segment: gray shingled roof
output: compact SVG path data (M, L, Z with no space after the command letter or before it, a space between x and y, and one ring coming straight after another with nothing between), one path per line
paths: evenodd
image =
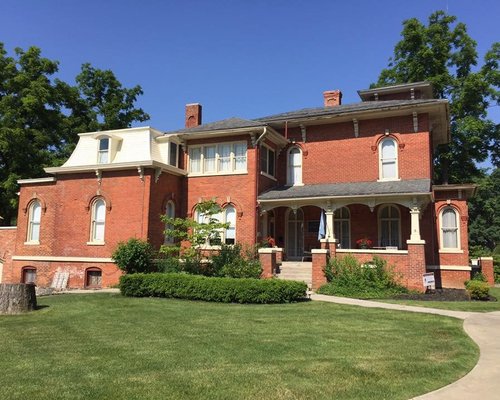
M438 99L419 99L417 100L398 100L376 101L367 101L358 103L341 105L332 107L306 108L300 110L282 113L255 119L255 121L259 121L267 123L289 120L302 118L326 116L365 111L386 109L405 106L431 104L435 103L446 102L446 100Z
M265 123L256 121L243 119L235 117L222 120L204 124L192 128L188 128L175 131L167 132L168 133L190 133L210 131L225 130L236 129L240 128L253 127L262 127L267 125Z
M257 198L260 200L275 200L301 198L322 197L342 197L349 196L400 194L413 193L430 193L431 189L431 183L429 179L420 179L416 180L405 180L397 181L375 182L338 183L330 184L318 184L298 186L284 186L272 189L262 194Z

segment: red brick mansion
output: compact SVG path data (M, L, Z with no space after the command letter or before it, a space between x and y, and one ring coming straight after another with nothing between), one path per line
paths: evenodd
M286 260L313 260L311 270L313 287L322 282L320 261L327 257L341 257L350 253L363 262L377 255L394 265L408 287L422 288L422 273L434 271L438 287L461 287L470 276L467 230L467 198L474 194L473 185L433 185L433 152L437 146L450 140L448 102L432 98L432 88L427 82L358 91L362 102L342 105L340 91L324 92L324 107L298 110L251 120L232 118L205 124L201 123L201 105L187 104L185 129L166 133L149 127L80 134L76 149L63 166L45 169L49 177L20 180L18 227L0 229L0 274L2 282L34 281L39 286L50 286L58 274L65 272L68 288L105 287L116 283L121 273L110 257L118 242L134 237L148 240L157 248L167 241L160 215L197 218L196 205L203 200L215 198L223 209L220 219L230 224L222 239L229 244L237 242L254 244L269 236L275 239L277 248L269 251ZM323 235L318 235L319 225L324 226Z

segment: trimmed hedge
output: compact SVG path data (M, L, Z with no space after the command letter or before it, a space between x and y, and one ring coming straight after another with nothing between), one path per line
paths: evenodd
M258 279L241 279L209 277L175 273L156 273L144 274L140 273L120 276L120 290L123 295L133 297L162 297L230 303L254 303L258 304L295 302L304 299L306 295L307 285L302 282L271 279L262 280Z

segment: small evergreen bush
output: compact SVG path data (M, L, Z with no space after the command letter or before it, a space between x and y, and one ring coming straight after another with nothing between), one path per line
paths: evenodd
M254 303L258 304L277 303L286 303L298 301L304 299L306 295L307 285L302 282L271 279L264 280L256 279L241 279L210 277L175 273L166 274L159 273L152 273L148 274L142 274L124 275L120 277L120 289L123 295L134 297L162 297L230 303Z
M489 283L479 280L471 280L466 283L466 289L470 296L472 300L489 300Z
M318 293L330 295L336 295L348 297L369 298L376 298L391 297L397 294L409 292L406 288L397 283L392 268L388 267L386 261L378 257L374 257L373 261L363 264L359 263L352 255L348 255L342 258L334 258L325 266L324 271L328 283L318 289Z
M134 238L130 238L127 242L119 242L117 247L112 255L112 259L120 269L128 273L135 273L150 272L154 269L154 265L153 261L154 257L154 251L151 245L146 241Z

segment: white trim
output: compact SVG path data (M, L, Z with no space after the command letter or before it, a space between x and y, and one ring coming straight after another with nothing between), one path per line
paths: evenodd
M274 248L260 248L259 250L258 248L258 253L261 254L271 254L275 252Z
M44 168L44 171L51 174L58 174L81 172L94 172L98 170L106 171L134 169L141 167L148 168L146 167L158 168L176 175L186 175L187 172L179 168L153 160L148 160L144 161L125 162L102 164L94 164L78 166L60 167L54 167Z
M43 178L37 178L25 179L21 179L17 180L17 183L20 184L25 184L44 183L54 182L56 181L56 177L47 177Z
M248 171L241 172L239 171L237 172L217 173L204 173L206 174L198 173L189 173L188 172L187 177L191 178L196 177L218 176L240 175L247 175L248 173Z
M187 162L186 169L188 172L187 176L202 176L248 174L248 141L235 141L215 143L210 143L195 145L188 145L186 150L187 156ZM220 161L219 146L227 145L230 146L230 154L229 158L230 164L230 170L219 171L219 159ZM214 171L205 172L205 147L215 147ZM236 169L236 159L235 146L238 145L243 145L245 148L245 169ZM198 148L200 149L199 168L199 172L191 172L191 151Z
M88 257L76 257L54 256L12 256L12 260L17 261L36 261L59 262L96 262L111 263L115 262L110 258Z
M264 143L261 144L261 149L265 151L267 155L266 160L266 169L264 172L261 167L262 151L261 152L260 156L259 165L260 174L274 180L274 181L278 181L275 177L276 173L277 157L276 150L272 148ZM270 163L269 162L269 152L272 152L274 154L273 159L274 164L273 167L274 175L273 175L268 172Z
M90 241L86 243L86 245L93 246L104 246L105 244L105 242L103 241L93 241L95 242Z
M389 136L383 138L378 145L379 167L379 177L378 181L395 181L400 180L399 175L399 162L398 141L393 137ZM383 155L382 149L383 143L388 141L392 141L394 145L395 157L394 156L395 172L395 176L391 177L383 177Z
M260 170L260 175L264 176L274 181L278 181L277 180L274 176L268 174L268 173L261 171Z
M311 254L325 254L329 253L329 250L327 249L311 249Z
M30 245L28 246L36 245L40 245L40 241L26 241L25 240L24 245Z
M381 250L365 249L336 249L337 254L338 253L359 253L380 254L387 254L404 255L408 255L408 250L387 250L379 249Z
M463 254L464 252L463 250L455 249L440 249L437 251L441 254Z
M428 265L427 264L426 269L433 270L447 270L454 271L452 270L459 271L470 271L473 269L469 266L464 266L444 265Z
M293 146L288 149L287 153L286 162L286 186L302 186L303 184L303 154L302 149L298 146ZM294 178L293 176L292 178L293 171L289 171L292 166L290 164L290 154L293 150L297 150L299 151L300 159L300 175L298 180L293 182L293 184L291 183Z
M7 226L3 227L0 227L0 230L12 230L17 229L17 226Z
M439 215L439 253L463 253L463 250L461 250L461 236L460 232L461 228L460 223L460 214L459 210L451 205L446 205L440 210ZM457 247L444 247L443 228L443 215L444 211L449 210L447 209L451 209L455 214L456 233Z

